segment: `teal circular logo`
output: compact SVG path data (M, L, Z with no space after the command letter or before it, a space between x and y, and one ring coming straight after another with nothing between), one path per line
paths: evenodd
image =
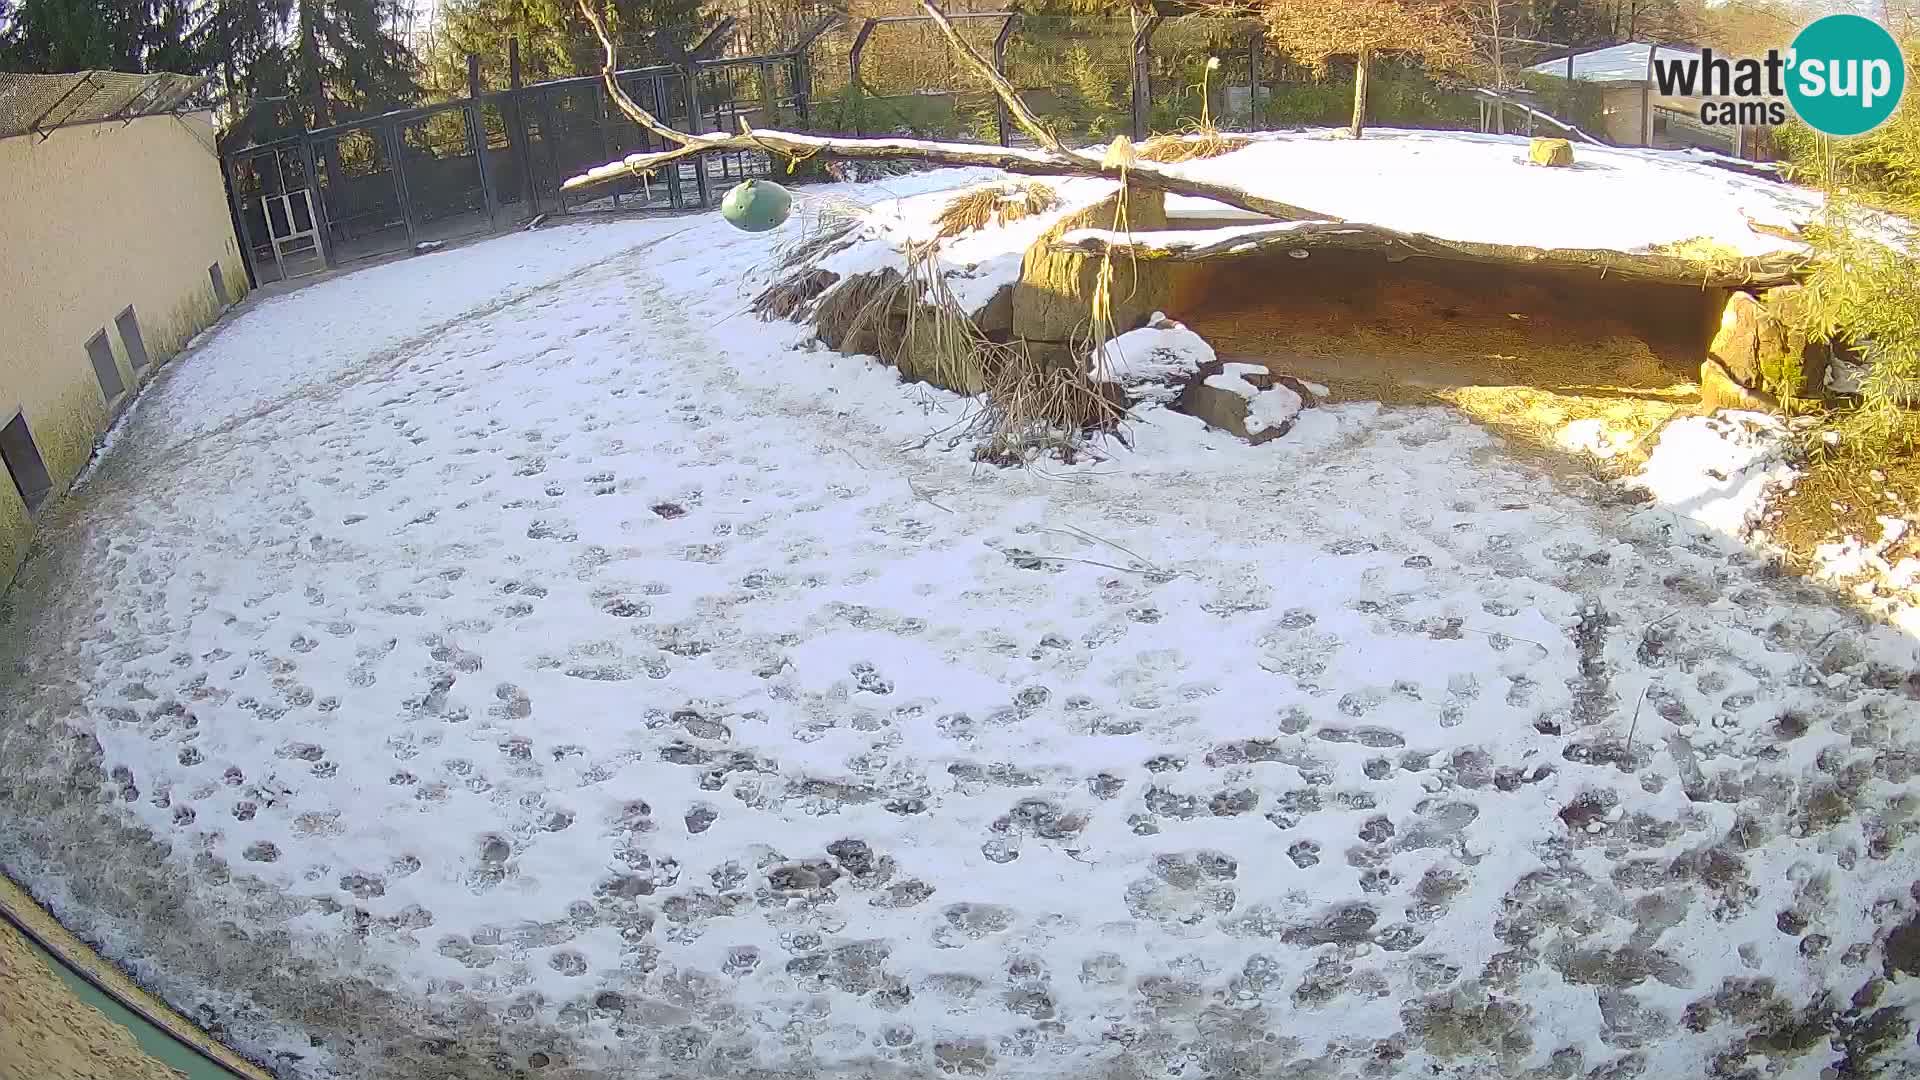
M1788 55L1787 97L1798 116L1815 130L1834 136L1857 135L1874 129L1890 117L1904 90L1905 63L1897 42L1881 24L1859 15L1839 14L1824 16L1805 27L1795 39Z

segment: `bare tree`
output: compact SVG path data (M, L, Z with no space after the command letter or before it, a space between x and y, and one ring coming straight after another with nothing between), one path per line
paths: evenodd
M1323 74L1334 57L1353 56L1355 63L1355 97L1350 133L1359 138L1364 127L1370 69L1375 56L1391 54L1417 58L1431 68L1458 70L1471 63L1472 51L1464 0L1268 0L1260 9L1270 37L1279 48Z

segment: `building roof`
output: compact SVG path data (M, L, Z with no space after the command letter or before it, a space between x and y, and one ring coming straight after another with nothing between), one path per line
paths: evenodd
M1649 58L1656 44L1642 42L1630 42L1573 55L1573 78L1578 81L1613 83L1640 83L1648 80ZM1530 72L1563 78L1567 77L1568 57L1531 65ZM1657 45L1661 56L1698 55L1700 50L1692 45Z

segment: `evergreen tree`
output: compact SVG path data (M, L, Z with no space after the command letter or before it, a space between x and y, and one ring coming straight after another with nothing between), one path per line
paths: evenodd
M411 49L392 31L405 0L269 0L291 6L288 22L292 40L283 63L286 93L292 98L311 127L322 127L354 117L412 104L419 95Z
M94 69L130 72L143 72L141 6L115 0L28 0L12 13L4 40L0 40L0 68L14 71L52 73Z

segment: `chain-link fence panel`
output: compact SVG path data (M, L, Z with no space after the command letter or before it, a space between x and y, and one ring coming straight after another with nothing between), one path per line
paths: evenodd
M46 132L62 127L112 120L122 120L211 107L207 78L164 73L140 74L90 71L55 75L0 73L0 139L33 131Z

